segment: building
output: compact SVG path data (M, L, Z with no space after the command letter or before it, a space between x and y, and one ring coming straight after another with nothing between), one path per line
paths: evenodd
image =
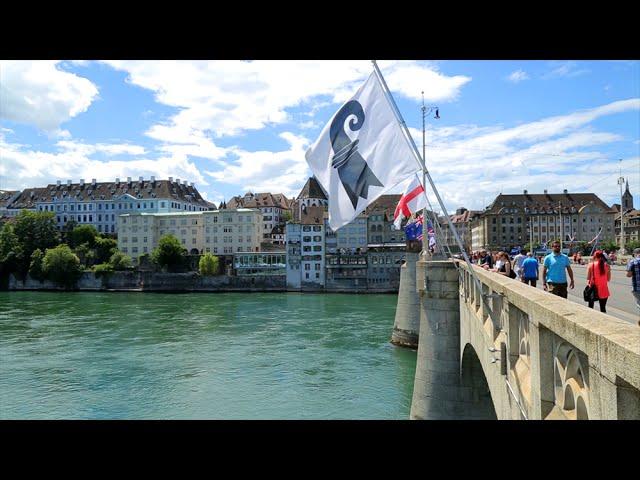
M187 184L186 180L181 183L179 179L157 180L152 176L148 181L140 177L137 182L128 177L126 183L117 178L112 182L96 182L96 178L86 184L83 178L78 183L73 183L68 179L66 185L59 181L46 187L25 189L7 206L8 216L14 216L22 209L34 211L48 211L54 213L57 226L60 230L69 222L93 225L100 233L117 233L117 217L124 213L134 213L193 212L210 210L216 206L203 199L193 183Z
M286 226L287 244L287 284L290 289L305 289L316 290L324 288L325 280L325 237L326 231L324 217L325 209L321 206L310 206L302 205L299 222L288 222Z
M405 243L404 230L396 230L393 224L395 210L402 194L389 194L387 195L382 195L366 208L365 213L368 219L367 225L368 239L368 244Z
M367 252L367 276L368 290L395 291L399 290L400 278L400 269L406 257L406 241L405 243L369 244Z
M259 193L255 194L248 192L243 196L236 196L224 203L224 208L232 209L243 208L259 209L263 215L263 238L273 243L279 244L283 244L284 240L282 237L284 233L283 228L279 229L276 227L284 227L287 218L291 218L291 208L293 200L287 199L284 194Z
M175 236L190 254L199 254L208 253L228 255L245 252L259 252L262 235L262 214L258 209L233 209L193 212L137 213L123 214L117 217L118 237L118 249L133 258L152 252L161 237L168 234Z
M328 208L328 200L322 188L314 176L309 178L303 187L300 193L292 203L292 220L295 222L299 222L301 217L303 207L323 207Z
M481 211L472 211L462 207L457 209L455 214L449 216L464 247L467 252L473 249L472 220L481 214ZM446 245L453 252L461 251L445 217L438 217L438 221L440 225L440 230L435 232L439 237L443 237L440 241L443 246Z
M0 218L5 217L9 217L17 211L9 211L8 206L19 196L21 192L19 191L0 190Z
M234 273L238 276L261 276L286 275L286 252L261 252L259 253L235 253L233 256L233 267Z
M566 189L560 194L549 194L546 189L543 194L531 194L526 189L522 194L501 194L472 221L472 249L510 250L514 247L523 246L532 241L534 245L543 244L561 238L565 242L572 242L590 241L603 229L598 241L610 241L614 239L614 216L616 211L593 193L569 193Z

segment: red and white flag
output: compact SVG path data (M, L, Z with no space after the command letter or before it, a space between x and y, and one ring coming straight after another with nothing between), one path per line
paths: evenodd
M411 214L421 210L427 206L426 197L424 188L416 174L414 174L412 178L408 181L407 186L395 210L394 217L394 227L399 230L401 227L402 220L411 216Z

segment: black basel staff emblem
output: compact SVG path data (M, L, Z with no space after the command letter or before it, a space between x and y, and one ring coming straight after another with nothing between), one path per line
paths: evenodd
M353 132L362 129L365 118L364 110L358 101L350 100L337 113L330 127L330 137L333 151L332 166L338 170L339 177L355 210L358 202L358 197L367 198L369 186L383 186L368 166L365 160L356 149L360 140L351 141L345 130L345 121L351 115L356 116L349 121L349 127Z

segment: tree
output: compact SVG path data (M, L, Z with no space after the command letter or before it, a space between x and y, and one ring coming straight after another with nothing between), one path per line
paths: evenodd
M97 237L95 240L94 248L95 252L95 262L99 264L102 263L107 263L111 257L117 249L117 241L111 238Z
M43 262L44 254L40 249L36 249L31 256L31 261L29 271L30 276L35 279L40 281L44 280L45 276L43 269Z
M132 266L132 259L127 255L117 250L110 258L109 263L113 268L115 270L126 270Z
M42 264L42 269L47 278L60 285L68 287L74 286L82 273L82 268L78 258L65 243L51 249L47 249Z
M23 254L22 252L22 248L19 243L17 235L14 232L13 225L6 223L0 231L0 274L15 272L18 267Z
M22 249L23 255L21 269L26 272L28 270L32 253L37 249L44 251L57 245L59 238L59 234L57 230L53 212L33 212L26 210L22 210L15 218L14 232Z
M634 249L639 248L640 248L640 241L636 240L632 240L627 244L625 246L627 253L632 253Z
M615 251L619 250L620 247L613 241L606 241L608 242L603 242L598 245L598 249L601 250L611 251Z
M282 213L281 217L284 222L285 223L292 220L292 214L290 210L284 210Z
M161 237L158 243L158 247L152 251L152 259L154 262L162 267L166 267L170 269L181 264L184 260L184 250L182 245L178 239L174 236L169 234Z
M77 246L73 249L73 251L78 257L81 263L81 264L86 265L88 264L87 259L88 261L89 252L90 254L91 250L88 244L89 243L84 243Z
M210 253L206 253L200 258L199 265L199 273L204 276L210 276L217 275L219 270L219 257L215 256Z
M72 249L86 243L89 248L93 248L94 246L96 237L99 235L96 229L93 225L78 225L71 231L67 239L67 242Z

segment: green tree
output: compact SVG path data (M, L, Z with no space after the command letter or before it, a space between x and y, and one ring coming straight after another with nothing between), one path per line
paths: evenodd
M132 259L127 255L117 250L110 258L109 263L113 268L115 270L126 270L132 266Z
M636 240L632 240L634 241L631 241L625 245L625 248L628 253L632 253L634 249L639 248L640 248L640 241Z
M22 252L22 248L19 243L17 235L14 232L14 227L7 222L0 231L0 274L15 272L17 269L23 254Z
M282 213L281 217L284 223L285 223L292 220L292 214L290 210L284 210Z
M45 250L58 245L59 237L53 212L34 212L23 210L16 217L14 228L14 232L17 237L23 253L21 269L26 272L28 270L32 254L36 249Z
M88 244L89 243L84 243L80 245L79 245L74 248L73 247L73 252L77 255L82 265L87 265L87 257L88 257L91 250Z
M93 225L79 225L74 228L70 233L67 239L67 242L72 249L86 243L89 248L93 248L94 246L96 237L99 235L96 229Z
M95 262L99 264L102 263L107 263L111 257L117 249L117 241L111 238L97 237L95 240L94 248L95 252Z
M77 282L82 273L82 267L78 258L66 244L62 244L54 248L47 249L42 263L42 269L47 278L60 285L71 287Z
M35 249L31 256L31 261L29 271L30 276L35 279L40 281L44 280L45 276L43 269L43 263L44 253L39 249Z
M210 276L217 275L219 270L219 257L215 256L210 253L206 253L200 258L199 263L199 273L204 276Z
M608 242L603 242L598 244L597 249L602 250L611 251L615 251L619 250L620 247L613 241L606 241Z
M96 277L104 276L108 275L114 271L114 270L113 266L109 263L102 263L94 266L93 269L94 272Z
M170 269L181 264L184 260L184 249L181 243L175 236L169 234L161 237L158 243L158 247L152 251L152 259L154 262L162 267L166 267Z

